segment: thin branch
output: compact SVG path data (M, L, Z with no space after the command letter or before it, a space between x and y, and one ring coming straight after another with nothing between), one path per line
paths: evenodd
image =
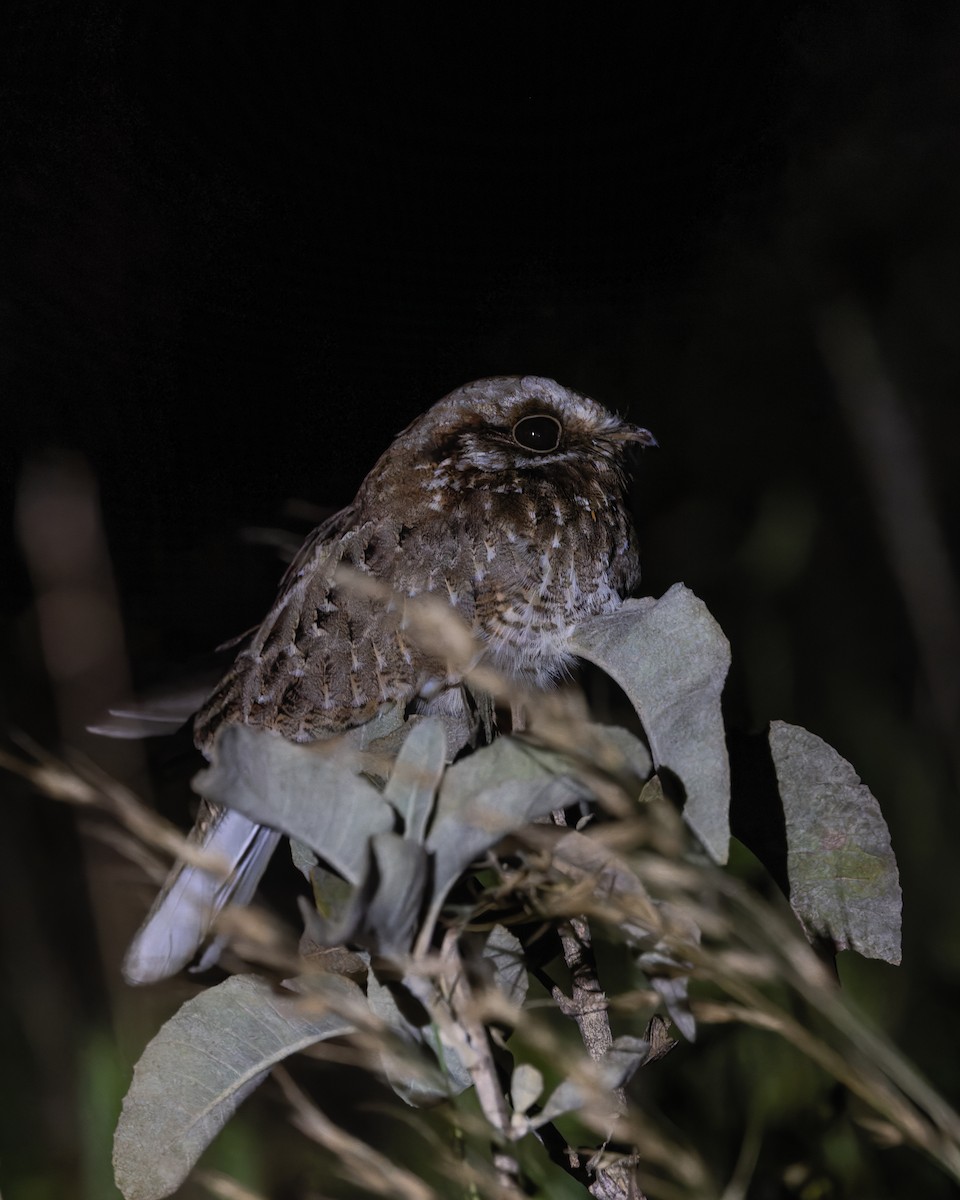
M562 1010L576 1021L585 1047L593 1061L600 1062L613 1044L607 997L600 983L593 949L590 927L586 917L576 916L560 922L558 929L563 955L571 976L571 995L569 999L555 996ZM617 1087L611 1094L613 1106L609 1128L603 1143L587 1167L596 1173L587 1191L600 1200L644 1200L636 1179L637 1153L619 1157L607 1167L601 1167L602 1155L613 1134L615 1123L627 1112L627 1099L624 1087ZM567 826L566 817L561 809L553 813L554 824Z
M497 1072L485 1024L478 1014L478 1008L460 957L458 945L459 930L450 929L445 935L440 955L443 972L441 979L450 1009L435 1000L432 1007L433 1015L442 1022L448 1035L457 1043L473 1080L479 1102L489 1123L499 1136L500 1145L494 1148L493 1161L498 1181L508 1194L519 1195L520 1171L516 1157L504 1148L511 1142L511 1115Z

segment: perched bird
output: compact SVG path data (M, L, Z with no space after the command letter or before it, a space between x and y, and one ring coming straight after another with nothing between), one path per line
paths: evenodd
M398 435L362 483L354 501L312 533L287 571L272 609L195 717L195 743L209 757L217 729L232 721L263 728L296 742L309 742L364 724L392 704L418 712L455 712L467 703L463 684L402 631L399 606L334 578L343 564L408 597L432 592L447 602L472 630L488 662L508 677L536 690L552 687L571 659L569 636L583 619L615 610L640 577L637 544L625 501L625 459L628 446L656 444L650 432L627 423L595 402L547 378L494 377L468 384L439 401ZM204 804L193 837L234 866L226 881L184 864L175 869L129 949L123 966L126 979L137 984L161 979L189 964L208 938L213 920L224 904L249 902L280 834L230 810ZM218 951L215 942L200 959L200 968L210 965Z

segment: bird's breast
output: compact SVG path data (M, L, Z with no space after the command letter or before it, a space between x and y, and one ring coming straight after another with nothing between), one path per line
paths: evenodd
M574 629L583 619L614 610L637 576L637 554L632 532L621 506L612 504L606 496L594 495L581 504L577 498L515 494L487 504L483 497L481 519L476 505L462 504L449 511L441 533L433 535L427 577L416 579L404 555L401 586L407 592L430 591L447 600L487 646L490 660L498 669L535 687L548 687L567 669L572 657L568 646Z

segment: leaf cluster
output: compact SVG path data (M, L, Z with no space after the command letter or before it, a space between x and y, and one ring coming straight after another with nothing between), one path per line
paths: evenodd
M170 1196L238 1106L285 1058L335 1039L409 1105L444 1113L450 1134L435 1165L443 1176L480 1194L517 1195L531 1186L530 1154L552 1163L585 1195L710 1195L720 1191L695 1147L679 1145L631 1100L630 1078L672 1048L669 1026L692 1042L702 1022L747 1022L779 1032L869 1104L885 1134L914 1143L960 1176L956 1118L847 1010L821 961L825 946L898 961L900 900L896 866L879 806L845 761L814 734L774 722L765 747L778 786L777 839L769 839L770 814L740 822L782 886L797 919L747 890L722 869L730 841L730 772L719 700L730 657L726 639L700 601L679 584L658 601L634 601L578 629L575 649L618 682L640 717L646 741L545 701L530 713L528 729L463 755L440 719L387 714L372 727L330 742L304 747L237 725L221 731L212 766L194 781L198 792L286 833L312 890L301 948L285 982L248 974L229 978L189 1001L156 1035L137 1066L115 1137L115 1175L126 1200ZM367 1191L427 1196L437 1194L412 1172L354 1144L282 1073L279 1078L301 1128L334 1153L345 1176ZM828 1033L815 1034L775 997L784 986L819 1016ZM600 949L617 963L608 989L597 966ZM798 934L798 923L820 950L819 959Z

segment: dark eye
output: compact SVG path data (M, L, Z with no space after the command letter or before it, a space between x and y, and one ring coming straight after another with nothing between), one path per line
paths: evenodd
M547 453L556 449L559 444L562 432L562 425L555 417L545 414L538 414L522 418L513 426L512 435L516 443L525 449L538 453Z

